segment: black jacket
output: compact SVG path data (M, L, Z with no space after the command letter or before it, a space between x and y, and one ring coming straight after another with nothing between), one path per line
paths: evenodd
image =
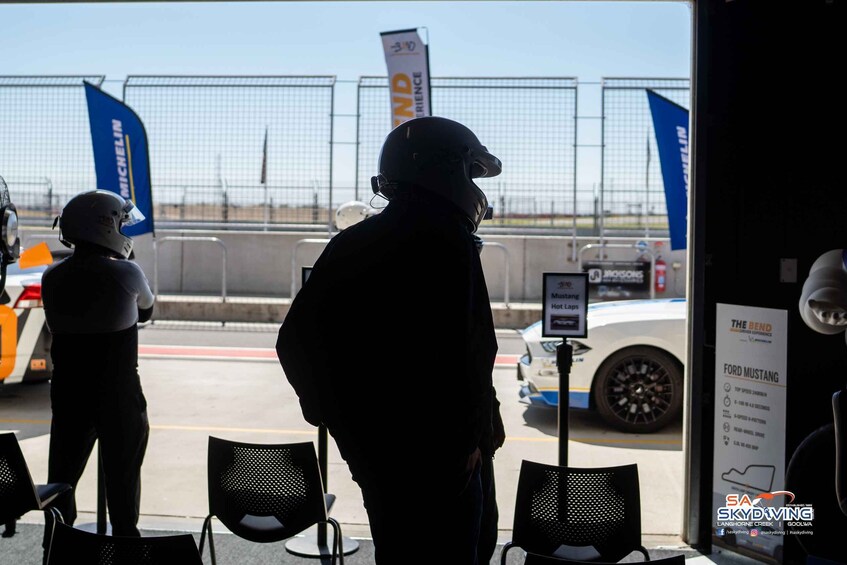
M382 213L334 236L314 266L308 281L297 295L278 335L277 350L284 371L299 397L304 416L312 424L326 423L357 480L376 480L384 463L416 465L433 480L452 480L470 455L492 431L492 371L497 347L488 295L478 252L464 220L450 204L424 192L412 197L398 194ZM398 433L406 440L401 449L390 439Z

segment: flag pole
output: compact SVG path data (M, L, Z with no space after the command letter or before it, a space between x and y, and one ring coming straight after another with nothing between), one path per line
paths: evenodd
M646 136L646 157L647 155L645 174L645 237L649 238L650 233L649 222L649 172L651 161L650 143L649 136L649 130Z
M270 212L268 195L267 176L267 165L268 143L268 127L266 124L263 147L263 156L261 173L261 177L260 181L263 187L264 226L264 231L268 230L270 219Z

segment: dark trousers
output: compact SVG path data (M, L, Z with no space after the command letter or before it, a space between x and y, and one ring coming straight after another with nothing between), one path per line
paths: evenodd
M444 492L428 489L413 481L404 483L389 479L373 486L361 485L374 543L375 560L378 565L412 565L433 563L433 556L441 552L449 552L448 562L455 565L477 565L477 552L483 501L479 464L466 487L459 496L445 496ZM423 549L420 543L420 539L429 539L433 542Z
M499 513L496 498L493 458L483 455L481 459L481 473L482 513L478 546L478 565L485 565L489 564L496 549L498 529Z
M74 491L65 494L55 504L68 524L73 524L77 515L74 492L91 453L95 440L99 440L104 470L108 509L113 536L140 536L137 526L139 515L140 487L140 471L148 441L149 427L146 410L124 410L117 413L113 410L97 410L87 411L79 407L56 410L54 406L49 452L48 483L68 483L74 487Z

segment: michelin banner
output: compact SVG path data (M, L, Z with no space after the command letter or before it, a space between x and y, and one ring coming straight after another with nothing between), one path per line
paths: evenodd
M664 186L670 232L671 250L687 249L688 180L689 162L689 111L648 88L647 93L656 137Z
M154 232L154 227L147 136L142 122L135 112L122 102L86 82L85 86L94 156L97 188L112 191L133 202L145 217L144 221L126 228L125 233L131 237Z
M415 29L408 29L381 33L388 73L391 105L392 129L411 119L431 115L431 101L428 50Z

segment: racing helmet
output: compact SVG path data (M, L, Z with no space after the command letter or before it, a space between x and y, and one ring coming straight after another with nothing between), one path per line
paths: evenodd
M487 150L472 131L460 123L441 117L421 117L404 122L389 133L384 142L379 159L379 175L371 179L373 193L382 193L389 201L394 197L399 186L407 187L412 186L421 188L439 195L454 204L469 220L474 233L481 221L490 214L487 198L481 189L472 180L476 178L499 176L502 169L501 161Z
M342 231L356 224L369 217L375 215L378 211L362 202L356 201L349 201L339 206L335 215L335 225L338 230Z
M130 200L126 200L118 194L104 190L94 190L79 194L71 199L65 206L57 220L60 230L60 241L69 248L84 242L100 246L107 249L124 258L129 258L133 244L131 238L122 233L122 228L130 226L144 220L144 216Z

